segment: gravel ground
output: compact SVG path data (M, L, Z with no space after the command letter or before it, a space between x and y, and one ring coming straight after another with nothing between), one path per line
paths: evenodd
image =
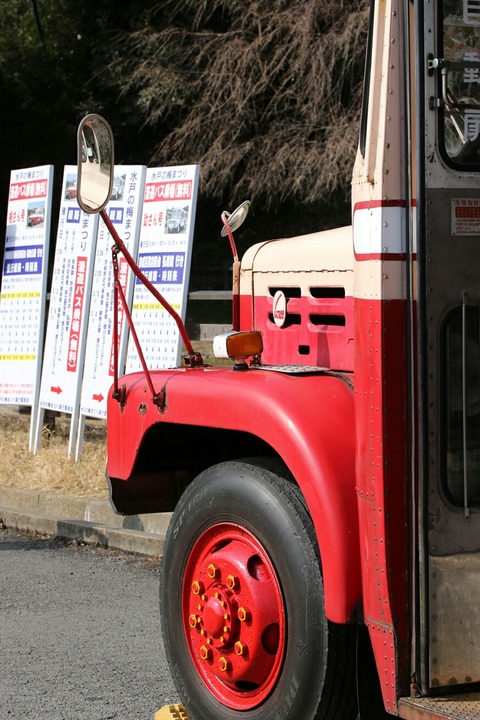
M158 605L158 562L121 553L38 537L34 537L3 529L0 533L1 568L1 593L0 614L2 661L0 680L0 718L7 720L150 720L160 707L178 701L166 662L160 633Z

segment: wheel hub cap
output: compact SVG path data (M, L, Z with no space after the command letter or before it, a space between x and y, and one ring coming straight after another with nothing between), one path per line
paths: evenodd
M210 528L199 537L194 546L186 566L183 589L183 623L189 651L196 669L215 697L230 708L244 710L256 707L264 701L275 685L281 670L285 649L286 622L282 593L274 567L265 549L253 535L239 526L229 523L221 523Z

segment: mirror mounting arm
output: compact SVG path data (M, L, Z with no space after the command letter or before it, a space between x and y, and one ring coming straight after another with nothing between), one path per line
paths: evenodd
M118 234L106 211L102 209L100 214L115 243L112 248L112 258L114 277L114 297L113 301L114 309L113 337L114 359L114 386L113 397L123 405L125 401L124 393L118 386L118 299L120 299L139 357L152 397L152 401L162 409L164 402L163 392L156 393L152 382L151 375L145 360L132 318L118 275L118 262L117 257L119 253L123 255L133 273L146 287L172 317L176 323L188 354L184 357L185 365L191 367L204 365L201 354L194 351L183 322L178 314L153 285L139 268Z
M113 303L114 307L113 342L114 386L112 397L123 407L126 402L126 389L125 384L119 389L118 380L118 303L119 297L131 332L145 376L154 404L161 405L158 399L158 395L155 391L151 377L133 322L131 315L119 278L118 259L118 254L121 251L117 244L112 247L112 258L114 278L114 292Z
M221 213L221 218L224 228L224 232L228 237L233 257L234 262L238 261L238 253L231 228L228 221L231 215L231 214L225 211Z
M224 233L228 236L233 257L232 280L232 329L238 332L240 324L240 270L241 264L239 260L237 250L232 231L228 222L230 214L226 212L222 212L221 219L224 226Z
M231 213L224 211L221 215L223 226L221 233L222 237L228 236L233 258L232 298L232 324L233 330L238 331L240 327L240 279L241 263L239 260L237 248L234 239L233 234L241 225L244 221L248 213L250 205L250 201L246 200Z

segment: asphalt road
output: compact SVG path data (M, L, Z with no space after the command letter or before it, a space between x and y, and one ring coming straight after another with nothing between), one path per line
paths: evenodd
M158 562L108 550L25 535L10 530L0 529L0 719L7 720L151 720L155 712L164 705L179 702L167 667L160 634L158 603Z

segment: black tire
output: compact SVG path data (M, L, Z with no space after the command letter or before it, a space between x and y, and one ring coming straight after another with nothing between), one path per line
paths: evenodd
M351 720L356 717L355 682L355 634L353 628L331 624L325 617L322 579L318 551L313 526L300 491L280 465L261 460L221 463L202 472L186 490L173 515L165 541L160 580L160 604L163 636L170 668L181 699L191 720ZM226 610L226 635L219 638L212 621L220 603ZM244 602L250 602L250 629L242 619ZM259 647L265 654L267 679L261 678L265 664L256 662ZM258 577L250 569L257 563L262 569ZM258 594L259 578L266 581ZM192 604L198 600L198 617ZM279 622L270 621L276 612ZM239 649L244 658L235 657ZM276 640L265 642L272 634Z

